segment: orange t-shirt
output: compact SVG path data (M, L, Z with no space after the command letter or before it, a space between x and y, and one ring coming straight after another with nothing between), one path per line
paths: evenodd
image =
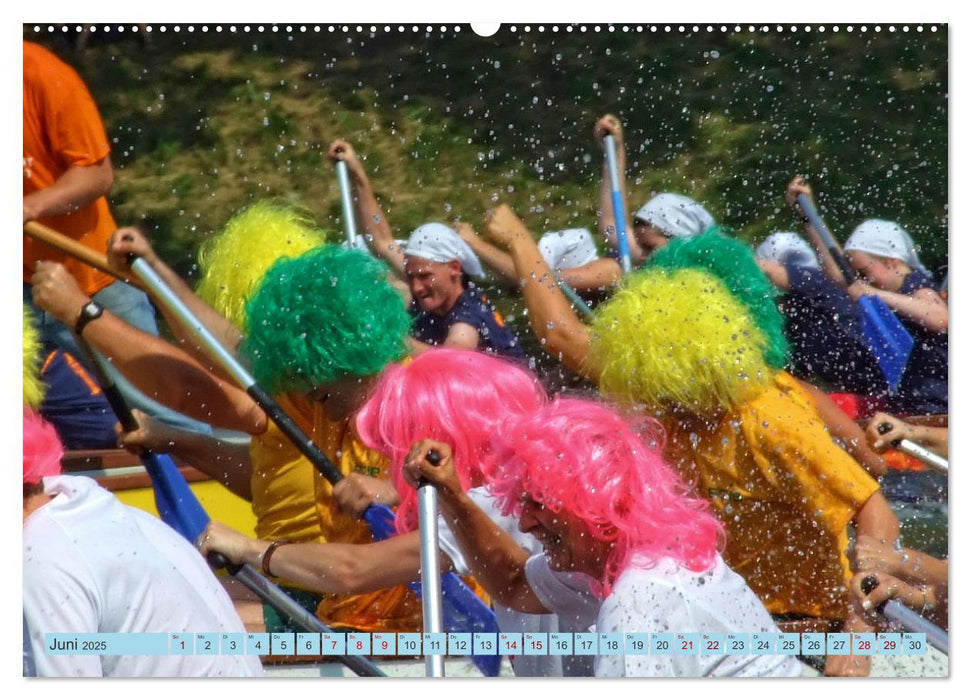
M110 147L98 110L88 90L77 73L45 48L29 42L23 42L23 194L27 195L50 186L68 169L75 166L84 167L97 164L109 155ZM103 195L89 205L69 214L41 218L39 222L77 240L87 247L100 253L106 252L108 239L117 227L110 213L107 200ZM60 261L70 271L86 294L91 295L113 282L111 277L24 235L23 268L24 282L30 282L35 263L40 260Z

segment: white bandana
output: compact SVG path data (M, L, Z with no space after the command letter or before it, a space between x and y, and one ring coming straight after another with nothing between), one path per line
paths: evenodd
M685 196L671 193L663 193L653 198L634 214L634 220L639 219L657 228L667 237L684 238L700 235L716 223L713 217L700 204Z
M597 249L591 233L584 228L547 232L539 241L539 249L544 259L552 270L570 269L580 267L598 259Z
M816 255L810 245L797 234L793 232L777 232L766 238L756 249L756 257L762 259L781 264L791 263L800 267L809 267L819 269L820 265Z
M929 274L918 258L913 240L903 228L894 222L876 219L870 219L857 226L844 246L844 252L858 251L881 257L901 260L909 265L911 269L919 270L925 274Z
M468 244L451 228L441 223L426 223L414 230L410 235L404 252L406 256L412 256L443 264L457 259L465 273L475 277L484 277L485 273L477 256Z

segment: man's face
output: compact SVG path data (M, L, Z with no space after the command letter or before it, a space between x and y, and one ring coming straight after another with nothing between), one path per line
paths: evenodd
M525 494L521 500L522 508L519 526L520 531L533 535L542 544L551 569L558 571L577 571L586 573L598 580L603 580L606 560L612 545L593 536L582 522L563 512L555 513L542 504L537 502Z
M661 232L658 228L639 219L635 219L633 223L633 230L634 238L647 254L665 246L669 243L670 239Z
M412 256L405 256L405 270L411 295L424 312L444 314L461 292L461 264L457 261L450 261L446 263L440 263Z

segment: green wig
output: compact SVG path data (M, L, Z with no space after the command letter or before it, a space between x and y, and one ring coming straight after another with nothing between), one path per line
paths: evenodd
M196 290L199 296L238 328L245 327L245 305L269 267L278 259L284 257L296 257L325 242L325 233L315 228L310 216L295 208L267 202L258 202L235 214L217 235L205 241L200 249L198 257L202 275Z
M655 267L628 275L620 291L597 309L592 327L593 339L591 359L601 367L600 386L602 392L619 400L645 404L649 409L660 412L678 408L700 415L710 415L747 400L767 387L774 373L764 362L766 338L741 304L715 276L698 269L666 270Z
M23 308L23 401L24 405L33 409L39 409L44 397L45 387L40 375L39 366L42 347L38 331L34 324L34 318L28 306L24 303Z
M311 250L296 258L279 260L269 269L246 307L248 320L243 350L250 360L255 379L268 391L306 390L349 375L364 376L376 374L388 363L402 359L407 353L406 339L411 328L411 320L402 298L388 280L389 268L366 253L329 244Z
M781 370L788 362L789 344L784 333L784 320L775 302L780 293L758 266L755 256L748 246L740 240L723 235L717 227L712 227L699 236L673 239L665 246L656 251L645 263L644 268L659 268L672 270L696 268L706 270L722 281L734 297L748 309L748 313L766 338L765 360L768 365Z

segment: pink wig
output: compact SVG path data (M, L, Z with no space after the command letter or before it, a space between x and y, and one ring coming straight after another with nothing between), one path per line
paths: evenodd
M663 429L654 419L641 417L633 423L599 402L559 398L536 413L507 421L496 435L494 453L500 465L489 486L506 514L520 514L523 493L552 511L580 521L593 537L613 544L601 581L606 596L619 575L631 564L650 567L666 556L692 571L709 570L724 537L722 525L709 510L707 502L689 494L689 488L662 459Z
M439 348L423 353L409 363L390 365L382 374L369 399L357 415L357 430L364 444L391 458L392 478L402 500L395 515L398 532L407 532L417 528L417 498L415 490L404 481L402 470L405 457L412 446L421 439L428 438L449 444L453 453L453 461L464 489L482 485L496 468L491 453L491 441L500 423L509 417L534 413L547 402L546 393L535 376L519 366L494 356L474 351Z
M54 476L61 473L60 460L64 452L62 444L54 428L37 414L29 410L23 410L23 484L40 483L43 477Z

